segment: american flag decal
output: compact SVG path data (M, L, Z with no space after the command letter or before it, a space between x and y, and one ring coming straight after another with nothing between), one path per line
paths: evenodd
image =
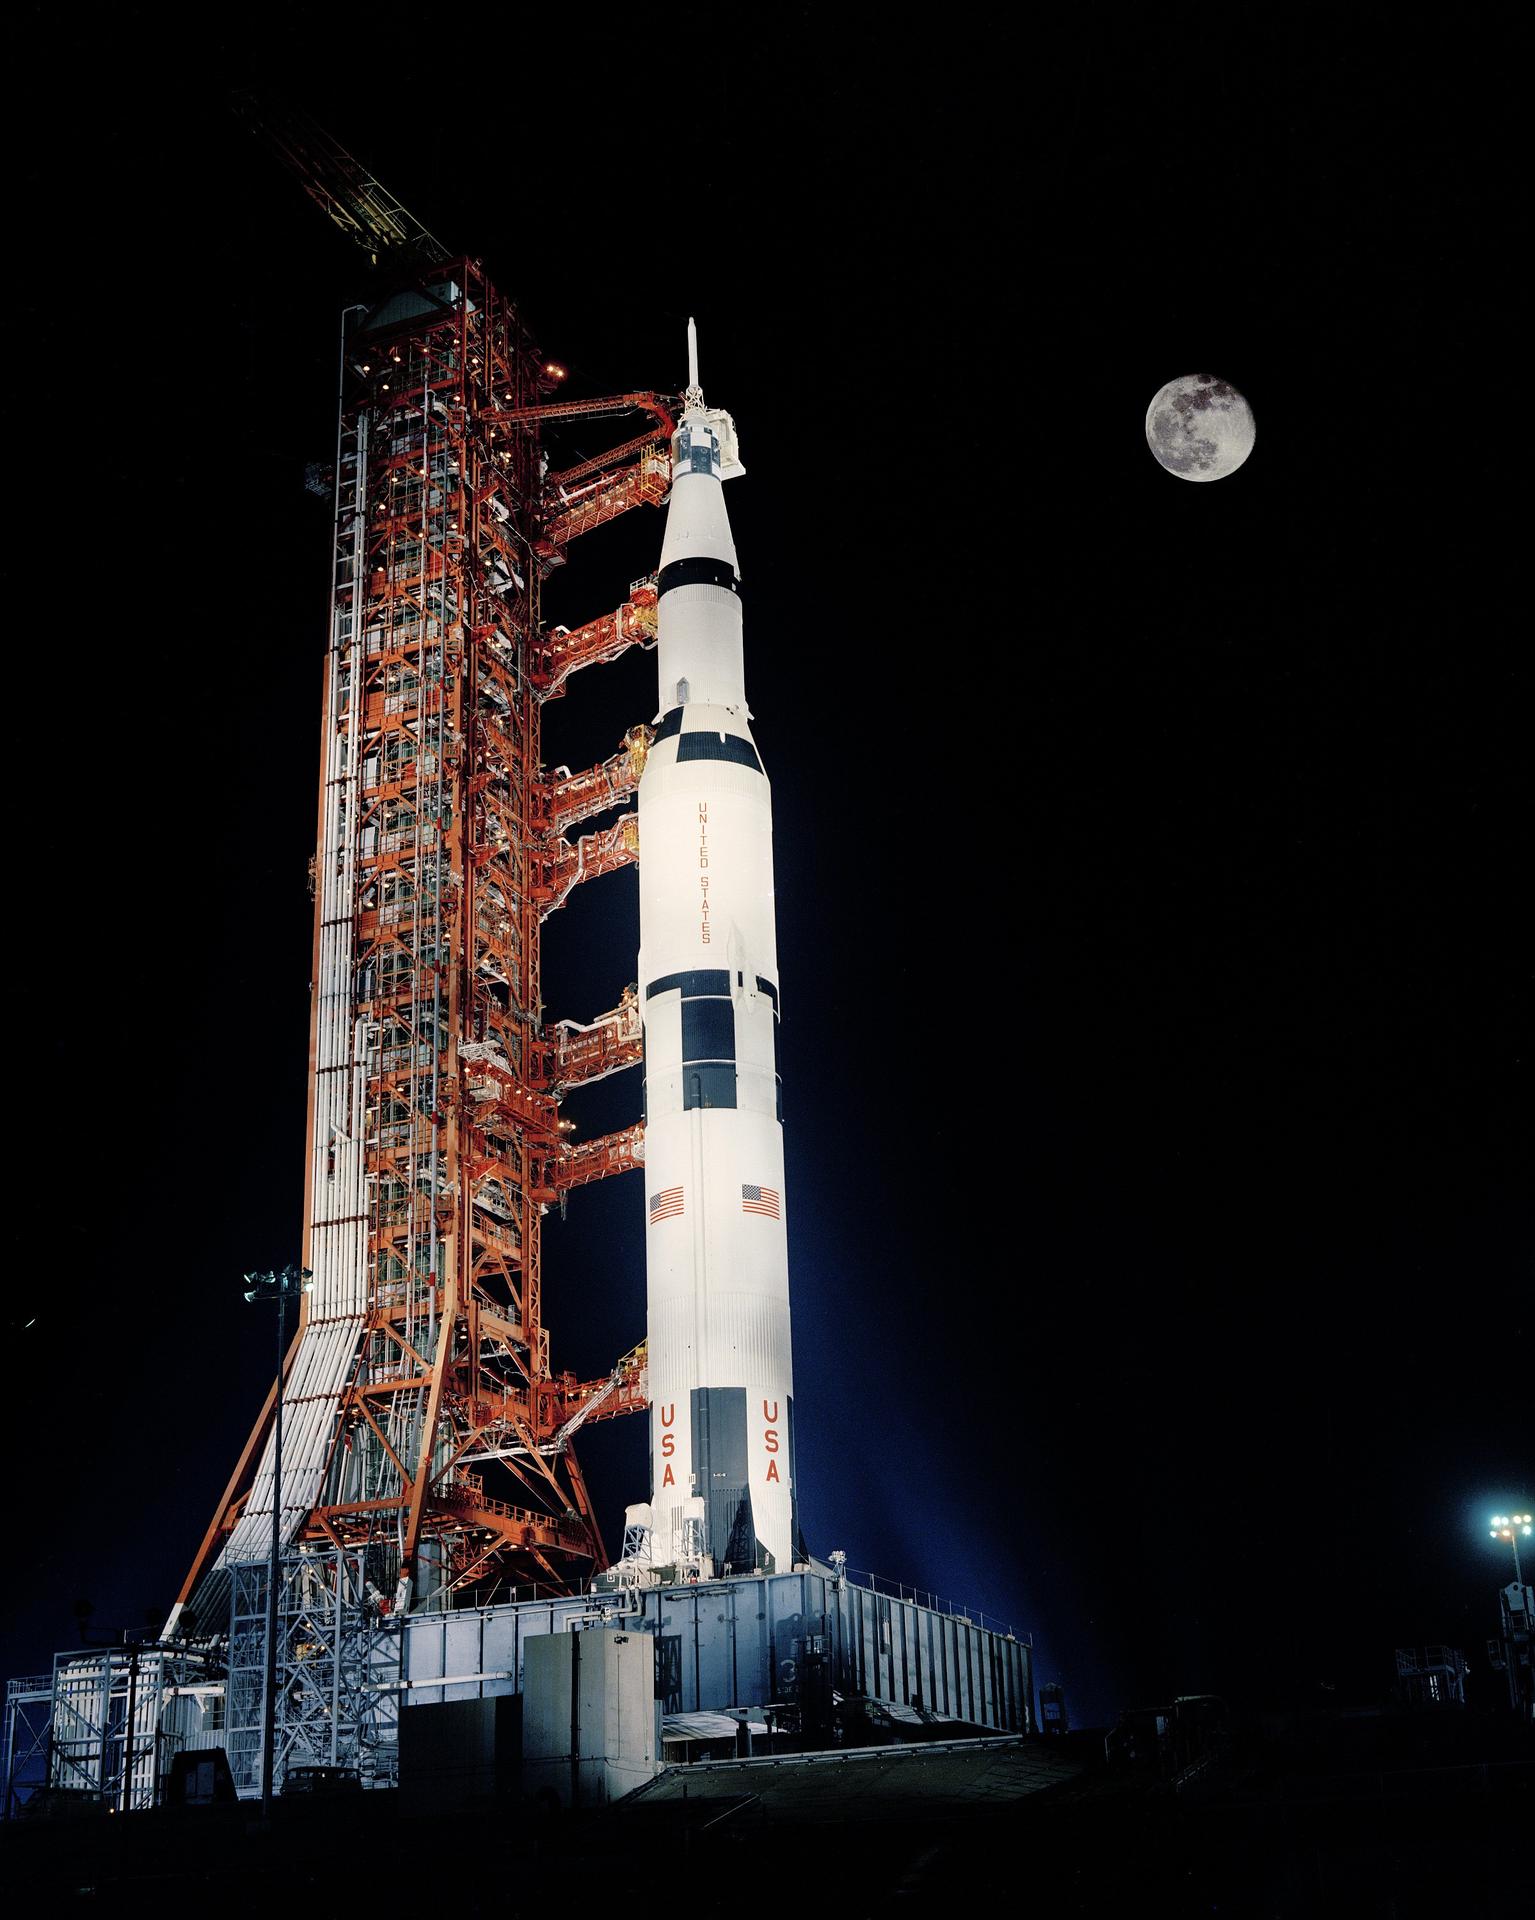
M742 1212L759 1215L776 1220L781 1219L779 1195L777 1190L756 1185L742 1184Z
M649 1199L649 1218L652 1223L682 1215L684 1210L683 1187L677 1186L653 1193Z

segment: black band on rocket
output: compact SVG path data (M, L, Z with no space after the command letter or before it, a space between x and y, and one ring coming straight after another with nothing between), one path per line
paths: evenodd
M765 771L752 743L740 737L706 729L681 732L678 742L677 760L679 764L696 761L714 760L744 765L760 773Z
M722 587L739 597L742 588L733 568L729 562L709 556L690 556L673 561L660 570L657 582L659 595L663 595L673 588L691 585L704 584Z
M648 984L645 990L646 1001L657 995L679 987L685 998L700 996L729 996L731 988L728 969L696 969L666 975Z

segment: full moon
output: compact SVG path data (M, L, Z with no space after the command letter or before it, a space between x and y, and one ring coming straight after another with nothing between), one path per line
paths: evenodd
M1175 379L1162 387L1148 407L1145 432L1151 452L1163 468L1183 479L1198 482L1215 480L1233 472L1247 460L1255 441L1255 422L1245 397L1227 382L1211 374L1203 373Z

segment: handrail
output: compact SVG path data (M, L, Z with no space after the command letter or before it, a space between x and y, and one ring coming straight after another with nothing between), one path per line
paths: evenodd
M958 1603L867 1571L844 1567L841 1577L879 1596L907 1601L961 1622L1006 1635L1032 1647L1032 1631L1015 1632L1011 1624L986 1614L980 1609Z

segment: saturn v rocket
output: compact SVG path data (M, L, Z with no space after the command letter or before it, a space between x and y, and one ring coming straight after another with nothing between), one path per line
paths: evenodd
M744 682L741 585L721 483L742 472L730 416L705 406L698 381L696 331L689 321L689 387L673 444L673 476L658 578L659 712L638 792L641 996L644 1042L648 1356L651 1446L650 1563L682 1575L788 1569L802 1558L796 1501L770 786L750 730Z

